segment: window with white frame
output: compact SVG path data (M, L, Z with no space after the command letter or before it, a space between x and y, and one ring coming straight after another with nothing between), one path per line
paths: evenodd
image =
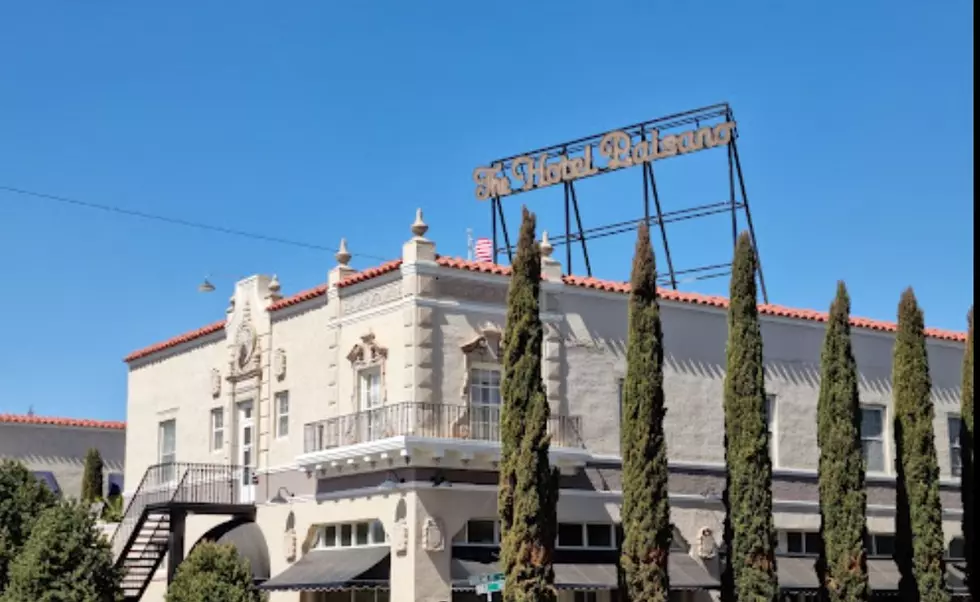
M211 435L211 450L215 452L222 451L224 443L224 413L223 408L213 408L210 413Z
M170 419L159 423L158 438L158 462L164 465L159 476L160 480L164 482L172 481L176 475L175 468L173 465L176 461L176 419Z
M885 440L884 427L885 423L884 408L880 407L867 406L861 408L861 432L862 450L868 472L874 472L881 473L885 472Z
M785 531L783 534L785 538L785 543L784 552L790 555L811 556L815 556L819 555L821 543L819 532L807 531Z
M874 534L868 533L865 543L865 546L869 557L876 558L892 558L895 550L895 536L892 534Z
M387 535L381 521L363 521L351 523L342 523L322 525L317 527L316 547L321 549L355 547L379 546L388 544Z
M498 366L475 366L470 369L469 382L469 399L471 407L471 436L476 439L483 440L495 440L499 439L501 395L500 389L501 379L501 372Z
M778 455L778 449L776 444L777 430L776 424L777 418L777 399L775 394L766 394L765 411L766 425L768 434L769 448L771 461L774 466L778 465L777 457Z
M282 391L275 394L275 405L276 419L275 423L276 433L276 437L280 438L288 436L289 432L289 395L288 391Z
M947 421L948 439L949 443L950 471L952 476L960 476L962 472L961 444L960 439L962 422L958 415L949 415Z
M360 411L364 417L363 426L365 430L363 441L373 441L381 438L384 426L383 421L381 395L381 374L380 367L375 367L364 369L359 372L359 381L358 394Z

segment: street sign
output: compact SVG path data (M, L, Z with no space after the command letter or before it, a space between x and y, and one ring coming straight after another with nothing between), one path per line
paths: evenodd
M503 573L491 573L487 574L470 576L468 580L470 585L476 586L478 585L496 581L502 581L506 578Z
M493 581L476 585L476 594L483 594L487 595L488 600L492 599L492 594L496 592L501 592L504 588L504 583L503 579L498 581Z

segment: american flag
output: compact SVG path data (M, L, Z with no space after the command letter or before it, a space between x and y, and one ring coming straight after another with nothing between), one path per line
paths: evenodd
M474 243L474 257L477 262L493 262L493 248L492 241L487 238L477 238Z

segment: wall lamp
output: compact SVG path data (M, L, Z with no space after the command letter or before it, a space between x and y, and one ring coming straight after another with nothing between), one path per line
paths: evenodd
M396 489L400 484L404 483L404 479L398 477L398 475L393 471L388 471L385 480L377 486L379 489L386 490Z
M277 504L282 504L290 502L295 495L285 487L279 487L275 496L270 499L268 503ZM284 497L283 492L289 498Z

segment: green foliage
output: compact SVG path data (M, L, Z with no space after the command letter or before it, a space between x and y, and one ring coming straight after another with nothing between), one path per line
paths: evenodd
M178 566L174 580L171 584L166 596L166 602L262 602L266 597L254 586L249 562L240 556L233 545L203 541L197 544L185 560Z
M500 480L498 504L502 533L501 560L506 579L504 599L509 602L548 602L556 599L552 559L557 529L558 471L551 468L549 461L550 438L547 433L549 410L541 375L543 330L539 315L540 253L535 238L535 217L525 208L508 296L507 320L504 334L502 396L502 448L499 475Z
M898 329L894 346L893 369L893 391L895 414L896 464L897 472L896 561L902 574L899 587L902 599L935 602L950 600L945 587L944 542L942 526L942 510L939 493L939 469L934 440L934 410L931 398L931 383L924 331L924 318L911 289L907 289L902 295L898 311Z
M779 593L774 552L776 540L772 516L772 469L765 412L766 398L764 382L763 344L758 316L756 284L755 280L757 260L749 235L743 232L738 238L732 268L728 321L727 362L724 389L725 445L727 480L724 500L726 507L725 537L728 551L722 595L724 599L751 602L777 601Z
M973 308L971 307L968 316L968 333L963 365L963 376L961 406L961 428L960 435L962 468L961 477L961 495L963 512L962 527L965 549L967 581L971 597L975 600L980 599L980 576L976 577L974 552L976 535L975 500L974 448L975 418L973 407L974 388L973 345Z
M8 581L8 572L9 566L26 542L38 516L45 510L55 505L57 501L54 494L21 463L2 459L0 463L0 592L4 591Z
M666 602L669 594L668 562L672 533L668 495L668 477L667 454L663 423L666 412L663 385L663 335L657 298L655 257L651 246L648 226L644 223L639 229L632 269L627 350L627 367L623 391L623 413L621 435L621 447L623 458L623 495L622 518L624 537L620 562L628 599L647 602Z
M95 447L88 450L85 459L82 486L81 500L89 504L101 500L103 495L104 479L104 464L100 453Z
M869 592L864 538L866 530L865 510L866 506L865 471L860 434L860 413L857 368L850 339L850 300L844 283L840 282L830 311L821 358L821 376L818 403L819 489L823 547L820 562L821 598L830 602L856 602L867 600Z
M101 518L104 522L111 523L116 523L121 522L124 514L123 497L121 494L111 495L105 499Z
M114 566L108 541L96 530L94 520L84 504L71 500L47 509L40 516L21 552L11 564L9 584L0 602L112 602L123 599L120 587L121 573Z

